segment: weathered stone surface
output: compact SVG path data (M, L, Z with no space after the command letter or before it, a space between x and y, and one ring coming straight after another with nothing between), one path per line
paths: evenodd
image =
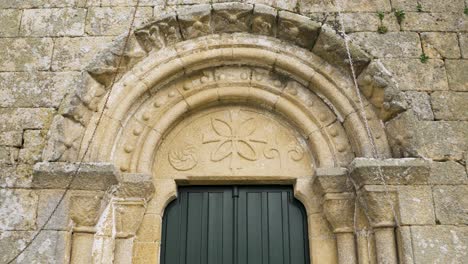
M435 208L436 218L440 223L445 224L468 224L468 185L460 185L456 186L450 185L440 185L433 187L433 192Z
M392 7L396 10L402 10L407 11L414 12L418 11L418 2L421 7L421 11L426 12L436 12L434 13L443 12L453 12L457 13L461 12L464 8L464 4L463 0L459 0L437 1L429 1L407 0L392 0Z
M320 184L320 187L324 193L336 193L347 192L351 191L354 187L351 181L349 180L347 170L344 168L318 168L316 171L316 182Z
M25 72L16 72L14 73L7 72L3 73L0 73L0 98L3 98L0 102L0 107L52 107L57 108L65 95L75 85L80 76L79 72L62 72L55 73L43 72L39 72L32 74Z
M279 18L278 23L278 29L277 36L281 39L287 40L307 49L312 49L317 38L320 30L321 26L320 24L305 17L289 12L284 11L280 11L278 14Z
M43 161L57 161L62 160L73 161L78 159L78 152L81 146L81 140L82 136L81 134L84 128L81 124L74 121L61 115L56 115L54 118L49 130L47 134L47 143L44 149L43 154ZM71 132L65 132L67 131L73 131Z
M467 173L464 166L456 162L452 161L445 162L431 162L431 171L429 179L429 183L434 184L464 184L468 183Z
M413 248L412 246L411 227L409 226L401 226L396 229L397 243L399 256L399 260L401 264L413 264L414 262Z
M252 20L252 33L270 36L275 36L277 32L277 10L268 6L264 5L255 5L254 8Z
M398 209L398 196L396 188L394 186L374 185L366 185L360 189L358 193L358 198L362 207L366 213L366 214L372 227L376 228L379 227L392 227L396 225L396 221Z
M37 202L38 198L34 191L22 189L0 189L0 230L4 231L9 230L31 230L35 228Z
M387 11L391 11L391 6L389 1L383 0L359 0L355 1L349 0L341 1L339 6L336 5L336 2L332 1L317 1L303 0L299 0L300 13L325 12L336 12L339 10L347 12L366 12Z
M401 90L429 91L434 90L448 90L448 86L446 72L444 66L444 61L435 59L422 64L419 59L383 59L382 62L387 69L392 73Z
M425 33L421 33L422 46L425 54L431 58L460 58L460 51L458 48L458 39L456 33L446 33L430 32Z
M414 259L414 263L462 263L466 262L467 256L468 227L464 226L463 227L447 226L413 226L411 229L413 243Z
M135 12L135 7L93 7L89 8L86 20L86 34L93 35L116 36L128 32L132 17ZM134 26L142 24L144 20L152 17L152 7L141 7L136 11Z
M36 70L47 70L50 66L52 56L53 42L51 38L0 38L0 47L3 47L0 53L0 71L13 71Z
M9 187L14 188L30 188L32 180L32 166L27 164L10 164L2 163L0 166L0 187L9 188Z
M398 196L399 214L400 224L405 225L431 225L435 224L435 217L433 205L432 195L432 191L430 186L422 186L418 187L410 186L398 186Z
M327 26L323 26L318 38L313 48L312 52L323 58L327 61L339 66L342 70L346 72L350 72L350 68L344 40L340 37L337 34L333 29ZM369 64L370 58L368 54L367 54L358 47L354 45L350 45L350 49L351 55L357 76Z
M41 160L41 156L42 150L44 146L45 140L45 136L43 131L37 130L25 130L23 137L24 143L22 148L19 153L19 161L22 163L33 164Z
M28 129L41 129L50 124L53 115L55 111L49 108L0 108L0 131L6 131Z
M64 190L39 190L35 193L38 195L37 219L36 221L37 227L42 227L45 223L56 207L57 207L52 217L44 228L47 230L65 230L69 224L69 195L66 195L61 203L58 205L59 201L64 193Z
M447 120L452 121L461 120L468 121L468 92L435 92L431 94L431 100L432 106L434 113L435 118L439 120Z
M5 132L0 132L0 145L5 146L10 146L19 147L22 145L22 141L23 133L22 131L3 131Z
M55 71L66 71L81 70L105 47L112 41L112 37L88 37L70 38L59 38L55 40L55 46L52 62L52 69Z
M179 22L181 34L185 39L189 39L206 35L210 34L212 32L211 23L211 6L207 4L197 5L193 7L177 10L177 19Z
M390 159L380 160L368 158L355 158L349 167L350 175L359 186L366 185L382 185L384 180L386 184L395 185L401 185L412 184L416 185L421 184L427 184L430 169L430 165L426 160L410 158L406 159Z
M74 163L56 162L52 163L46 162L37 163L34 167L33 187L47 189L63 189L69 185L70 180L74 177L73 182L70 187L71 189L90 190L104 190L117 183L115 170L114 166L108 163L84 163L80 164Z
M365 13L353 12L351 13L342 13L343 22L345 27L345 32L376 32L381 25L385 26L388 31L399 31L400 27L395 17L390 13L385 13L384 16L383 21L381 21L376 13ZM335 25L339 25L341 28L340 20L339 16L331 17L330 14L327 18L327 23L331 23Z
M376 32L364 32L360 33L356 33L350 34L350 37L354 43L366 51L372 56L380 58L390 58L407 57L411 58L419 57L422 52L419 36L417 33L407 32L390 32L386 34L380 34Z
M436 13L414 12L408 12L402 22L401 29L409 31L468 31L468 23L465 16L462 12L452 13Z
M213 4L213 11L212 22L215 32L238 32L247 31L250 25L251 21L251 15L253 11L253 5L233 2L234 3L219 3Z
M141 198L149 200L153 194L155 190L154 186L152 182L152 176L148 174L139 174L124 173L117 175L117 180L119 184L115 189L115 197L124 197Z
M386 129L390 145L391 145L394 157L423 157L438 160L454 159L461 160L464 152L468 146L467 137L468 139L468 122L432 121L418 121L412 110L405 113L390 121L386 125Z
M54 264L65 263L65 257L68 253L67 246L69 231L59 231L45 230L40 232L37 237L28 249L18 257L15 263L49 263ZM32 238L35 232L17 231L9 231L0 233L0 260L2 263L6 263L14 258L16 254L18 254Z
M20 24L21 20L21 10L9 9L1 10L0 8L0 25L2 25L0 28L0 37L10 37L17 36L18 34Z
M468 33L460 33L458 34L460 45L461 53L463 58L468 59Z
M256 4L254 5L262 4L270 6L276 8L284 10L292 11L296 11L298 10L294 10L297 8L298 0L279 1L280 0L248 0L244 1L247 3Z
M468 91L468 74L466 74L468 70L468 60L446 60L446 66L448 78L449 85L451 90L458 91Z
M22 17L20 34L24 36L32 36L36 37L51 36L79 36L84 34L84 25L86 13L86 9L63 8L65 9L31 9L25 10Z
M434 120L434 115L433 110L431 106L431 98L427 93L423 92L411 91L407 91L409 92L405 92L405 95L410 107L413 111L419 120Z

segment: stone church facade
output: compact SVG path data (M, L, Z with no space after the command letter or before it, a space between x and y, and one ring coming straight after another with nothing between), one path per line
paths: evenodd
M177 0L0 0L0 236L0 263L166 263L161 256L171 235L165 208L181 199L181 189L200 186L233 186L232 197L237 197L237 188L279 186L290 188L294 200L303 207L305 257L308 263L468 263L468 2L461 0L369 0L215 1ZM293 263L291 249L285 249L284 259L277 263ZM185 258L180 263L221 263ZM273 263L271 246L262 263ZM280 239L283 244L292 239L290 233ZM196 221L187 216L184 222Z

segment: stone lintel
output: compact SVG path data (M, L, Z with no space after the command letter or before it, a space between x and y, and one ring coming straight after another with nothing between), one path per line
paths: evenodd
M324 197L324 212L333 229L333 233L349 233L353 232L354 228L355 201L355 195L352 193L327 193Z
M349 181L348 176L348 172L346 168L316 168L316 182L321 188L324 194L333 193L337 193L350 192L353 188L353 184Z
M80 166L78 163L58 162L40 162L35 165L33 169L33 180L32 187L39 189L66 189L70 184L69 188L75 190L106 190L111 186L117 184L117 171L113 165L109 163L82 163ZM74 176L73 183L69 183Z
M430 162L422 159L413 158L391 159L386 159L382 160L369 158L355 158L349 167L349 172L351 177L356 183L358 188L367 185L381 185L385 184L392 185L427 185L430 174Z

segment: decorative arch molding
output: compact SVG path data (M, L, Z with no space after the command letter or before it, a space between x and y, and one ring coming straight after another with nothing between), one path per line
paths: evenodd
M117 179L108 183L113 186L107 193L104 209L95 223L75 224L74 231L87 233L86 246L92 245L92 263L110 263L115 259L143 264L146 257L158 253L160 237L159 229L164 208L177 194L177 184L227 184L246 180L247 175L230 173L202 177L194 168L195 152L174 144L175 155L163 144L184 140L197 141L197 148L204 144L205 130L193 135L178 135L182 128L195 124L200 128L212 125L215 133L243 145L247 150L221 154L210 161L222 161L226 155L237 155L246 160L257 160L260 150L265 161L275 155L265 154L265 150L271 150L266 139L248 145L224 117L234 109L246 112L245 122L253 119L284 134L277 145L288 146L290 141L295 144L292 149L273 149L278 153L294 154L291 162L301 161L297 171L278 171L278 175L252 175L251 183L272 183L295 184L295 195L306 207L309 222L311 255L313 263L349 263L338 254L337 247L355 253L351 223L343 223L335 212L346 211L347 216L353 215L356 190L346 183L346 167L357 157L373 158L372 144L367 134L364 117L367 121L380 158L391 158L390 150L382 121L405 109L397 99L399 92L390 75L379 62L371 62L370 57L353 44L350 48L359 78L360 87L364 94L365 117L362 116L358 97L353 88L353 79L349 73L344 40L332 29L297 14L276 10L267 6L235 3L200 5L166 14L133 31L129 37L127 49L122 53L126 37L119 39L88 66L79 87L63 101L59 115L54 118L43 157L45 161L71 163L81 160L87 150L84 162L113 164L117 169ZM243 127L248 135L255 135L255 125L251 123ZM363 215L361 225L368 228L370 222ZM337 242L334 233L346 233ZM41 186L41 177L35 177L35 185ZM372 255L371 249L361 249L365 254ZM134 248L130 255L122 247ZM393 223L385 222L389 229L393 230ZM225 129L215 128L214 121ZM296 158L301 152L305 158Z

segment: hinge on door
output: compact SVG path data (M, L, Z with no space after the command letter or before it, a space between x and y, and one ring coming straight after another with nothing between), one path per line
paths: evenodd
M239 193L238 188L237 186L233 186L233 193L232 197L234 198L238 198L239 197Z

